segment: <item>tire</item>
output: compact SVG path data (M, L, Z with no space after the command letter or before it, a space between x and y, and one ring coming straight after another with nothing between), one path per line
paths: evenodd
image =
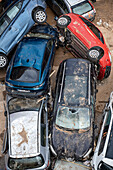
M0 54L0 68L2 68L6 67L7 63L8 63L8 59L7 58L4 54Z
M62 16L58 19L56 25L57 23L57 27L61 28L65 28L70 24L71 20L72 19L68 16L64 15L65 16Z
M96 64L97 64L102 57L103 57L104 53L104 50L100 47L97 46L90 48L87 55L88 59L92 62Z
M39 24L41 24L45 22L46 22L47 18L47 15L43 8L37 8L35 9L34 10L32 16L34 21Z

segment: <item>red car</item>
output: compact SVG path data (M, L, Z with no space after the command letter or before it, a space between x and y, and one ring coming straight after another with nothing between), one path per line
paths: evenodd
M95 63L97 66L98 79L101 80L104 78L106 78L110 75L111 69L111 55L109 50L106 44L103 36L99 29L92 23L88 20L80 15L71 13L63 15L62 16L58 18L57 23L58 31L59 29L62 38L65 45L69 50L75 57L79 57L86 58Z

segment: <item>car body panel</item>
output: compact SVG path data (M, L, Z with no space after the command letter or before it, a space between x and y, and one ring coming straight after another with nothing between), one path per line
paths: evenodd
M111 92L109 101L106 105L103 113L103 120L99 136L97 144L92 161L92 166L93 166L95 170L99 169L100 170L105 169L105 168L109 170L113 169L113 155L111 151L112 151L113 139L112 137L113 133L113 110L112 106L113 102L113 92Z
M25 167L27 162L28 162L28 166L24 169L30 170L28 169L39 169L41 170L47 168L50 164L50 157L48 141L48 121L47 100L47 96L40 98L21 98L15 97L17 98L7 95L6 94L6 99L7 105L6 110L7 108L6 123L6 132L8 137L6 142L8 146L6 149L7 151L5 154L5 165L7 170L23 168L20 166L22 166L24 162L20 161L26 159L25 160L25 164L24 165ZM37 167L31 160L40 155L43 159L43 163L41 167ZM9 165L9 160L12 159L15 168L11 168L7 165ZM33 164L32 168L29 163ZM41 120L43 116L44 120ZM26 162L27 159L30 160Z
M36 0L18 0L13 3L5 10L0 19L5 18L5 16L7 20L7 15L10 15L8 16L12 17L11 12L11 9L15 9L15 5L20 3L21 5L17 13L14 18L12 18L8 25L4 31L1 35L1 37L0 37L2 41L0 41L0 52L5 53L3 54L8 55L9 53L12 49L23 37L29 30L34 24L35 23L33 19L32 18L32 13L33 9L39 6L39 5L43 7L45 10L46 6L44 1Z
M66 46L72 54L76 57L77 53L83 58L89 58L87 57L88 53L88 50L92 48L93 47L99 47L103 49L104 50L104 54L103 57L100 58L98 63L99 65L99 70L98 79L100 80L109 76L110 72L109 71L108 76L106 76L106 71L108 66L111 71L111 62L110 51L107 46L105 42L105 40L100 30L92 23L86 19L81 16L76 14L71 13L69 14L65 14L65 16L69 16L71 19L71 21L67 27L67 31L69 31L71 40ZM95 32L99 33L96 35L92 29L96 30ZM85 23L87 22L88 24ZM89 28L92 27L91 29ZM89 27L88 25L89 23ZM90 25L91 23L91 27ZM98 37L99 35L99 39Z
M91 70L91 66L89 61L88 60L80 59L69 59L64 61L60 64L60 66L57 74L56 85L56 94L54 100L53 114L53 118L51 134L51 144L59 159L63 157L68 158L72 158L76 160L82 160L85 155L89 150L93 148L94 132L93 126L94 124L94 112L95 94L95 90L91 88L90 84L90 80L92 79L90 76ZM78 114L82 113L82 109L84 110L82 115L81 118L79 117L79 121L73 119L73 122L72 119L73 115L75 115L75 112L80 113ZM60 122L60 118L61 117L57 118L58 113L60 116L61 112L58 110L59 108L66 109L63 111L65 114L65 119L63 114L61 115L62 119ZM87 77L87 81L83 79L83 85L81 80L79 80L80 76L81 78L86 77ZM68 113L66 108L67 108L73 112L72 116ZM68 74L71 77L70 82L67 82ZM75 79L74 86L72 84L71 78L73 81L73 77ZM78 80L79 84L78 86L77 82ZM90 93L92 90L92 96ZM92 86L94 87L95 82ZM85 84L88 84L84 87L84 86ZM67 115L69 117L66 119ZM64 121L65 123L66 121L65 126L64 125ZM87 110L88 112L85 111ZM83 119L85 118L86 120ZM67 122L67 127L66 125Z
M7 70L6 79L6 83L7 89L8 91L8 87L18 92L22 90L27 92L34 92L34 94L40 91L47 90L48 88L49 74L52 68L53 60L54 60L55 46L57 35L57 31L50 26L44 25L37 25L36 27L34 26L31 31L29 35L31 35L31 37L27 37L22 40L17 48L15 55L13 57ZM20 67L32 68L38 71L39 76L37 80L33 81L29 79L27 80L29 81L22 81L18 79L18 80L11 78L13 73L13 70L17 68L22 68ZM42 39L40 36L40 35L42 35ZM49 47L50 49L50 50L48 49ZM33 80L35 78L34 76ZM27 94L30 95L30 93ZM36 38L35 36L36 33ZM49 52L46 51L48 50ZM29 72L28 75L30 74ZM32 78L33 74L31 77ZM44 63L45 61L45 65Z
M96 12L93 5L92 5L90 1L82 0L78 1L80 0L64 0L60 1L56 0L48 0L46 1L47 3L54 12L59 16L66 13L71 13L71 12L79 14L83 16L88 19L93 20L94 20ZM87 5L88 5L90 9L88 10L87 7L88 8ZM86 6L83 6L83 4L87 4ZM87 9L85 12L84 8L85 8Z

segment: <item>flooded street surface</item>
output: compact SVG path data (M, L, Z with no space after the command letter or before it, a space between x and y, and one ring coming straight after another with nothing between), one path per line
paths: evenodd
M95 2L94 4L97 14L96 13L96 18L94 22L102 32L105 38L107 44L111 52L112 56L112 62L113 60L113 0L97 0L96 4ZM98 128L96 130L96 136L98 136L98 132L100 127L100 123L102 118L102 111L104 107L106 102L108 101L111 91L113 91L113 64L112 66L112 70L110 75L109 78L106 79L100 82L97 82L97 87L98 91L97 96L96 107L95 105L96 114L95 119L96 117L96 123ZM3 69L4 70L0 70L0 150L1 152L3 140L3 135L5 126L4 107L5 89L4 83L5 77L5 70ZM53 70L55 70L55 73L53 74L51 78L52 87L54 90L55 84L55 78L59 64L64 60L68 58L74 58L72 54L71 54L63 47L61 48L60 46L60 48L56 50L56 52L54 62ZM54 27L55 27L55 23L54 18L55 14L47 7L47 13L48 17L47 22ZM5 169L4 164L4 156L0 153L0 169L4 170ZM102 21L102 23L99 27L97 23L97 21L98 23L101 18Z

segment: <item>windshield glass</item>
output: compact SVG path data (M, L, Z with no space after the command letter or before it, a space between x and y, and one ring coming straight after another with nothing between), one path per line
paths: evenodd
M83 2L81 3L77 4L79 5L72 6L72 12L77 14L82 15L85 13L89 12L89 11L93 10L93 9L89 2Z
M88 91L87 90L88 86L88 82L87 77L83 76L73 76L70 75L65 77L65 82L64 86L63 97L62 95L65 104L68 105L85 105L87 102L88 96L87 98L88 94L87 96Z
M10 105L8 105L9 111L9 113L12 113L17 112L23 110L37 110L35 111L39 110L41 103L40 101L39 103L39 99L34 98L36 99L28 98L14 98L10 100L8 104Z
M89 109L87 108L72 108L61 106L60 105L57 112L56 121L56 125L57 125L64 128L73 129L73 130L75 129L79 130L80 129L85 129L89 127L90 127L90 118Z
M39 80L39 70L37 70L33 68L21 66L17 67L13 67L10 78L12 80L23 82L34 83L34 82L38 82Z
M39 155L35 157L24 158L20 159L21 158L15 159L17 158L9 158L8 163L9 168L15 170L23 170L31 168L33 168L31 169L40 167L44 164L44 160L42 156L40 155Z

